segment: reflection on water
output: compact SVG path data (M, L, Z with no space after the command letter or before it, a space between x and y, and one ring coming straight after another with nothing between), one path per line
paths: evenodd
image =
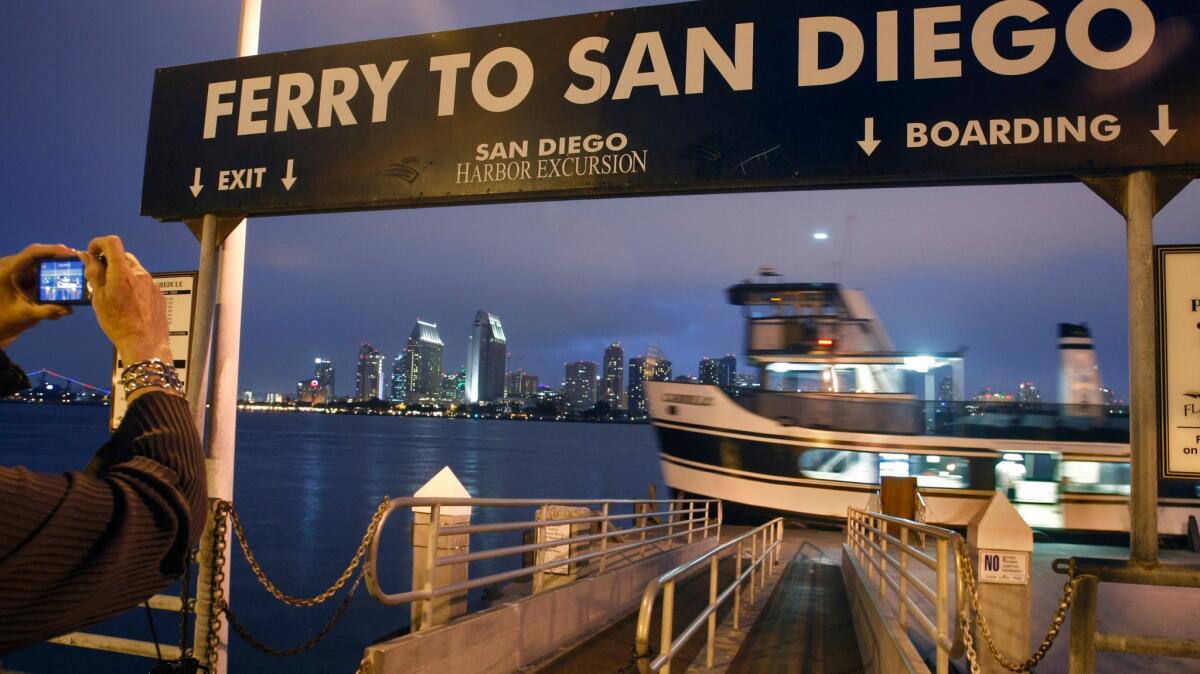
M322 591L338 575L355 550L370 517L383 497L410 495L445 465L451 466L470 493L479 497L644 498L649 483L661 481L652 429L644 426L282 414L241 414L239 418L235 499L252 545L265 571L286 593L308 596ZM68 470L83 466L93 450L106 439L107 409L0 405L0 462L49 471ZM409 607L380 607L363 590L333 635L310 653L285 661L258 655L235 636L232 645L233 673L286 671L295 674L353 670L366 643L408 625ZM332 614L334 604L299 610L281 605L258 586L239 553L234 554L233 579L234 610L266 642L289 648L310 638ZM37 672L80 671L125 673L148 670L147 661L41 645L4 658L5 667ZM411 519L410 513L396 512L380 551L382 587L393 593L410 587L410 554L404 526ZM138 613L102 626L95 631L149 639L144 614ZM532 519L532 511L483 509L476 521ZM514 542L518 534L493 534L472 539L476 548ZM472 575L510 567L508 560L491 560L471 566ZM177 635L173 615L156 613L160 635Z

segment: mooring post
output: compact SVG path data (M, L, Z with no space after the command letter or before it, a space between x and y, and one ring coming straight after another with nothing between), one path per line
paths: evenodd
M1070 633L1069 674L1094 674L1096 656L1095 641L1097 622L1096 612L1099 581L1095 576L1083 575L1077 577L1072 581L1074 588L1072 605L1070 611Z
M985 615L995 644L1009 657L1023 658L1030 650L1030 622L1032 598L1031 570L1032 566L1033 531L1004 494L997 491L986 506L969 521L967 539L970 563L974 570L981 613ZM981 647L978 651L980 670L985 674L1007 674L1009 670L993 657L989 649ZM974 634L975 643L983 644L983 635L976 626Z

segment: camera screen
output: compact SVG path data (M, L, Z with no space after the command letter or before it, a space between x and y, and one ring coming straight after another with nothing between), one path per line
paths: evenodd
M86 280L84 274L84 263L79 260L43 260L39 263L38 300L43 303L83 302L87 300Z

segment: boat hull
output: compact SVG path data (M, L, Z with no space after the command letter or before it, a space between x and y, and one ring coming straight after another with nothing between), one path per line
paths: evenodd
M792 426L749 412L717 387L663 382L647 382L648 408L660 443L660 462L665 483L676 491L713 498L742 506L744 511L834 522L844 521L848 507L865 508L878 482L821 479L802 469L802 456L813 450L845 450L856 453L930 455L967 459L971 467L965 486L958 488L921 487L930 523L963 528L997 491L996 467L1005 453L1048 454L1060 460L1119 463L1128 461L1128 446L1116 443L1062 442L840 432L833 430ZM1015 505L1032 527L1036 529L1091 532L1129 532L1129 498L1123 494L1066 492L1054 483L1047 483L1051 493L1031 502L1014 499ZM1168 535L1186 535L1188 516L1200 517L1200 498L1160 497L1159 532Z

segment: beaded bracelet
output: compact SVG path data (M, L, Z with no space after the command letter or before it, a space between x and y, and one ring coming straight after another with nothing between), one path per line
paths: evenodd
M184 388L178 376L176 369L171 365L159 359L155 358L134 363L128 366L124 371L121 377L120 383L127 396L142 388L154 387L173 391L184 396Z

